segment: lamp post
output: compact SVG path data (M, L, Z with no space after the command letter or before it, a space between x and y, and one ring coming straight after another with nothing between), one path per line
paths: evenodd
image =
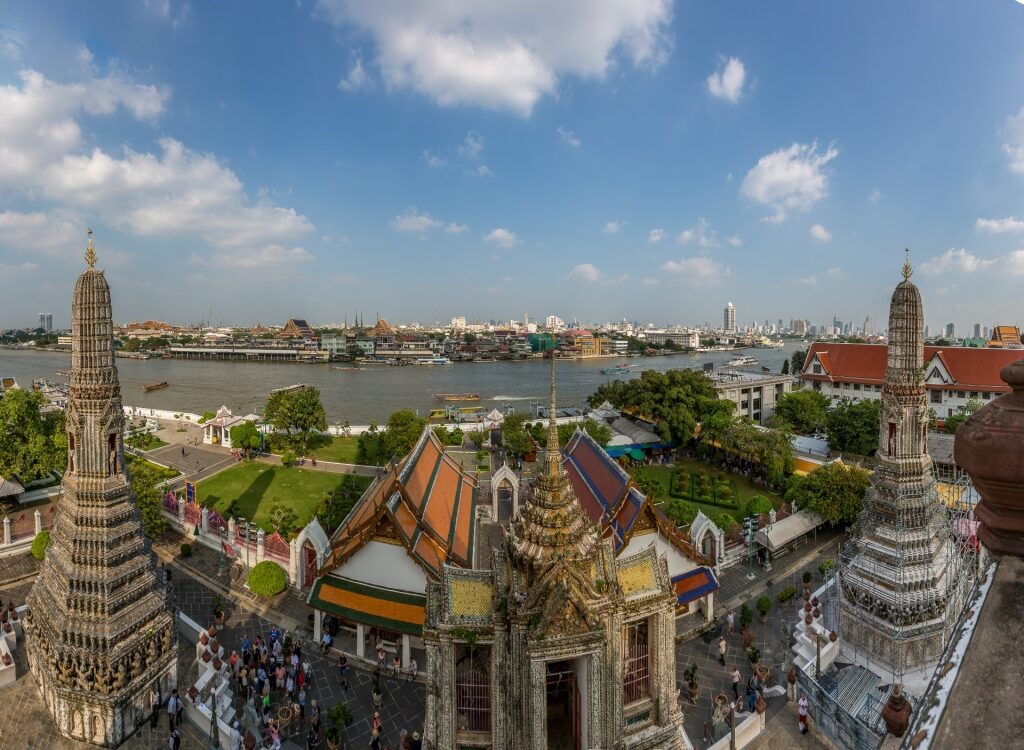
M245 534L246 569L246 581L250 573L249 558L250 526L250 522L246 519L244 528Z
M730 733L730 750L736 750L735 714L736 710L736 702L732 702L728 705L730 709L729 713Z
M211 685L211 717L210 746L211 750L220 750L219 729L217 718L217 695L216 688Z

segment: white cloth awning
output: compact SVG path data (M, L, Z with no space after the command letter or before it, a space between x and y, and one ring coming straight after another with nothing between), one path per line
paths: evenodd
M767 527L758 530L755 534L755 542L766 548L771 552L781 548L802 536L812 531L824 523L824 519L816 513L809 511L800 511Z

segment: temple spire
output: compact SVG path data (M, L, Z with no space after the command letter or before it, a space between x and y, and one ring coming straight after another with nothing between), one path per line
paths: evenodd
M551 351L551 371L548 442L546 452L549 477L557 476L561 467L560 449L558 436L556 400L556 349L553 345Z
M905 281L909 281L910 277L912 276L913 270L910 263L909 258L909 248L905 248L905 260L902 269L903 277Z
M85 255L85 259L90 269L93 268L97 259L93 244L92 237L93 233L90 227L87 231L88 239Z

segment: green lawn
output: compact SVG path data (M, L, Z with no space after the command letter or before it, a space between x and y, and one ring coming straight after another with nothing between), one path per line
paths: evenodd
M680 462L690 474L696 475L702 473L708 475L709 479L721 478L727 481L738 499L738 509L682 498L713 519L719 514L725 512L739 520L747 515L747 508L750 498L755 495L761 495L768 498L778 508L783 498L765 488L757 486L744 477L727 472L695 459L681 459ZM672 500L669 490L671 477L677 470L675 465L656 465L638 468L638 476L650 481L655 485L655 499L661 503Z
M139 450L148 451L163 447L169 444L151 433L147 433L130 438L126 441L128 445Z
M248 518L269 532L279 520L283 534L300 529L317 514L325 526L336 526L369 484L371 478L329 473L308 469L268 465L256 462L243 462L198 483L198 498L201 505L213 508L226 517L233 515Z
M358 460L359 440L358 436L315 436L310 444L306 455L325 461L352 464L362 463ZM275 436L271 441L271 450L277 454L281 454L290 447L281 436ZM376 439L368 438L365 442L370 454L364 462L370 465L376 465ZM297 449L290 448L298 453Z
M164 467L146 460L129 454L125 457L129 473L138 469L151 473L157 483L165 480L175 478L181 475L176 470Z

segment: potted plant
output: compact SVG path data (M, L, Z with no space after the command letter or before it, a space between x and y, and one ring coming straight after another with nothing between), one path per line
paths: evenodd
M763 664L758 663L755 668L755 672L761 685L767 685L770 677L770 670L768 666Z
M752 665L758 665L761 653L759 649L754 646L747 648L747 654L749 660Z
M756 637L754 632L751 628L747 627L741 630L741 636L744 648L748 648L752 645Z
M380 681L380 668L378 664L374 671L372 679L372 696L373 704L376 709L380 708L382 704L382 691Z
M803 588L805 592L809 592L809 587L812 577L812 573L809 571L805 571L802 575Z
M327 747L336 749L342 747L346 729L353 721L353 716L347 705L343 700L336 704L336 705L326 712L326 717L331 725L326 733L327 743Z
M214 595L212 602L213 616L218 624L223 624L224 618L224 610L222 598L218 595Z
M772 606L771 598L767 595L763 595L757 599L756 606L760 616L758 620L762 623L766 622L768 613Z
M691 702L695 702L699 694L700 687L696 679L698 667L694 662L689 669L684 670L683 677L688 689L688 697Z
M753 619L753 612L747 604L743 604L740 613L740 622L741 628L745 628L749 626Z

